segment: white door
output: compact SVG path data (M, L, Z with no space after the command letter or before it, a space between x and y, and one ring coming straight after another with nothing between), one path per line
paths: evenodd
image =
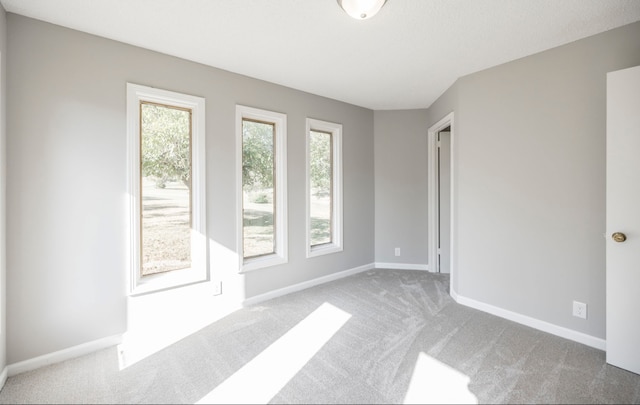
M640 374L640 66L607 73L607 177L606 224L607 230L606 257L606 361L615 366Z

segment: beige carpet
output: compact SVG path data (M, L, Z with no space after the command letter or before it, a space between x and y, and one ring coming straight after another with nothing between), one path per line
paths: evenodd
M236 312L144 360L120 371L115 347L9 378L0 395L0 403L194 403L199 401L297 403L401 403L405 402L552 403L640 403L640 376L605 364L604 352L456 304L448 295L448 276L416 271L374 270L275 299Z

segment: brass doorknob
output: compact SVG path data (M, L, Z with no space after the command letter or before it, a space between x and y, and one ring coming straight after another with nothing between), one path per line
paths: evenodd
M623 242L626 240L626 236L624 233L620 232L616 232L612 234L612 239L616 242Z

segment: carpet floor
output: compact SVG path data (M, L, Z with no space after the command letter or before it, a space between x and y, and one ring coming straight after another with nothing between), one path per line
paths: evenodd
M454 303L448 294L449 275L421 272L376 269L241 309L143 360L120 370L115 347L10 377L0 393L0 403L204 403L208 402L335 403L640 403L640 376L606 364L605 352Z

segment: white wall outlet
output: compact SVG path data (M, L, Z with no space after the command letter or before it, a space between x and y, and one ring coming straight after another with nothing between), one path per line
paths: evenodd
M220 281L214 281L213 284L213 295L221 295L222 293L222 282Z
M585 303L580 302L576 301L573 301L573 316L575 316L583 319L587 319L587 304Z
M400 248L395 248L395 256L399 256L401 255L401 251Z

